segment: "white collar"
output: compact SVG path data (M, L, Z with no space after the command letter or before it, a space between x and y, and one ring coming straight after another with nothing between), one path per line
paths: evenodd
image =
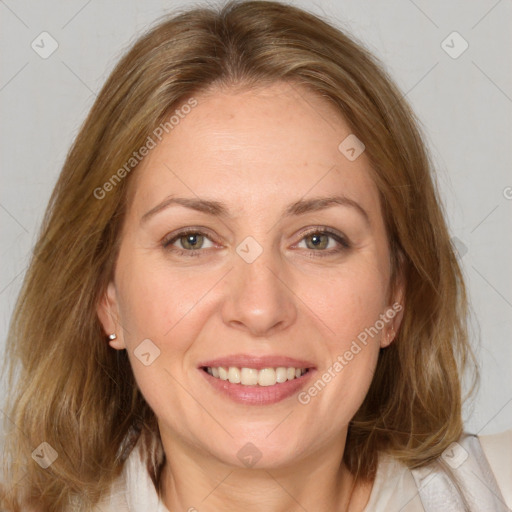
M130 512L146 512L150 510L152 512L169 512L169 511L159 497L157 491L146 466L147 457L141 437L132 450L124 465L121 480L123 481L126 501Z

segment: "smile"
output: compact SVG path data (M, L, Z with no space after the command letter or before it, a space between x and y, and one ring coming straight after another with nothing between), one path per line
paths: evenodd
M283 367L258 369L254 368L232 366L228 367L218 366L220 367L212 367L208 366L203 368L208 374L217 379L228 381L232 384L239 384L243 386L261 386L266 387L284 383L301 377L308 372L308 368Z

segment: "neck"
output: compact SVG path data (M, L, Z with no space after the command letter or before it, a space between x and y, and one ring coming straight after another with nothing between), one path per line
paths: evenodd
M299 460L295 459L285 464L256 468L245 468L228 464L174 438L162 438L165 453L173 455L166 458L161 479L162 500L170 511L180 510L194 512L216 512L227 509L251 512L261 511L263 504L266 512L303 512L308 509L317 512L354 512L363 510L368 500L372 486L372 482L356 482L342 461L345 439L323 447Z

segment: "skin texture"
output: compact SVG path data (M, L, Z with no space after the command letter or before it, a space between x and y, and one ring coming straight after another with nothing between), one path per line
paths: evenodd
M399 313L306 405L300 404L295 395L273 405L247 405L235 403L208 384L197 365L202 361L232 354L282 355L310 361L316 368L315 380L349 349L353 340L402 298L400 286L392 303L387 302L390 273L390 256L377 190L371 178L365 153L350 162L337 147L352 131L328 102L297 86L281 83L249 91L213 90L196 97L198 105L154 148L137 169L114 276L97 310L106 333L118 334L111 347L128 352L137 383L158 418L164 449L168 456L163 478L163 498L169 510L189 510L192 506L201 512L224 510L312 511L362 510L369 497L371 483L358 484L350 499L353 480L342 462L348 424L367 394L381 347L390 343L401 319ZM223 201L233 218L217 217L179 205L169 206L141 223L141 217L170 195ZM337 194L354 200L367 212L369 223L355 207L337 205L315 212L286 217L281 212L292 202ZM185 236L164 249L161 242L185 227L203 228L208 237L197 241L198 256L173 253L170 247L191 251ZM307 231L317 226L336 230L352 244L345 250L334 238L323 237L317 249ZM254 238L264 251L253 263L247 263L235 250L248 235ZM133 351L147 338L160 350L160 355L147 367L136 358ZM253 468L246 467L236 454L248 441L256 446L262 457Z

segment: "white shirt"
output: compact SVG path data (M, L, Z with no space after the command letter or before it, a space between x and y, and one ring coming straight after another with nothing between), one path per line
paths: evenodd
M368 503L363 512L425 512L413 473L406 465L383 453L379 458L376 476ZM97 510L103 512L170 512L160 499L143 461L140 446L136 445L125 463L122 475L114 485L110 496L99 504ZM504 501L502 510L512 509L512 429L499 434L478 437L488 462L502 495ZM475 489L476 494L489 490L482 484L482 489Z

